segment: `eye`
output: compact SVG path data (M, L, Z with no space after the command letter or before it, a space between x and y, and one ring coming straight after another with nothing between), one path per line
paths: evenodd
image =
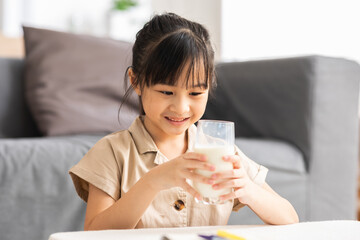
M172 95L173 93L174 92L166 91L158 91L161 93L165 95Z
M197 96L203 93L200 92L191 92L190 95L193 96Z

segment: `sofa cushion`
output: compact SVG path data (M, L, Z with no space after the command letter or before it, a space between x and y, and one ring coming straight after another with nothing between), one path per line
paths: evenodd
M250 158L256 162L268 168L269 170L266 181L276 192L286 199L289 200L296 210L301 221L305 221L307 218L306 204L308 200L307 192L308 176L305 165L305 161L302 152L295 146L286 142L272 139L239 138L235 140L237 146ZM243 208L241 211L232 213L229 219L228 225L251 224L263 224L263 223L250 208Z
M270 173L273 170L279 170L283 172L302 174L306 173L305 161L303 155L299 149L288 143L282 141L270 139L262 139L240 138L236 138L235 143L249 158L262 165L268 168Z
M71 180L68 174L68 170L80 160L85 154L102 136L97 136L75 135L73 136L65 136L34 138L20 138L15 140L4 139L0 139L0 210L1 214L0 223L0 227L1 239L43 239L47 239L51 233L58 232L82 230L83 226L86 206L76 193Z
M35 120L42 134L51 136L60 135L88 133L111 132L128 128L138 113L138 99L134 94L122 109L118 123L118 111L125 92L124 79L126 69L131 63L131 43L102 38L53 31L28 27L24 27L24 37L26 54L25 63L26 98Z

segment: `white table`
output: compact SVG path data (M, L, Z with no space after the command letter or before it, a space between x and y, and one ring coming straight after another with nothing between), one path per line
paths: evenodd
M178 240L182 239L189 240L202 240L197 234L216 234L217 230L225 230L229 232L245 238L248 240L260 240L264 239L269 240L275 239L294 240L322 240L360 240L360 221L322 221L320 222L308 222L296 224L279 226L261 225L242 225L222 226L200 227L172 228L135 229L127 230L84 231L80 232L71 232L55 233L50 236L48 240L121 240L125 239L160 240L165 235L172 240Z

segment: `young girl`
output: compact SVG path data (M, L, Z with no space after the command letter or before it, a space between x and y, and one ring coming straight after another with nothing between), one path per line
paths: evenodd
M192 143L196 129L194 123L201 118L205 110L209 92L214 85L214 53L210 43L208 32L201 24L189 21L174 14L155 15L138 33L133 48L133 62L128 71L131 86L140 97L143 115L139 116L127 130L116 132L100 139L81 161L69 171L79 195L87 204L84 228L88 230L138 228L147 227L176 227L208 225L226 225L231 211L236 211L245 205L251 208L266 224L286 224L298 222L298 216L290 203L273 191L265 181L267 169L257 164L248 158L236 147L236 154L232 156L224 156L223 160L233 162L233 171L215 173L209 178L196 174L195 169L214 171L215 167L206 161L206 156L188 151ZM223 204L207 205L197 202L194 198L201 199L200 194L189 184L189 180L210 184L214 189L233 188L234 192L222 196Z

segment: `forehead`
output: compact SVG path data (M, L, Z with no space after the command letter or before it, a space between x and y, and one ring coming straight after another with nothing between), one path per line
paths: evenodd
M181 69L177 75L177 79L173 79L175 80L169 82L170 84L168 85L178 85L182 87L190 88L199 87L203 88L207 88L208 84L208 80L205 73L205 67L202 61L198 62L192 62L194 63L187 62L183 68L184 69Z

